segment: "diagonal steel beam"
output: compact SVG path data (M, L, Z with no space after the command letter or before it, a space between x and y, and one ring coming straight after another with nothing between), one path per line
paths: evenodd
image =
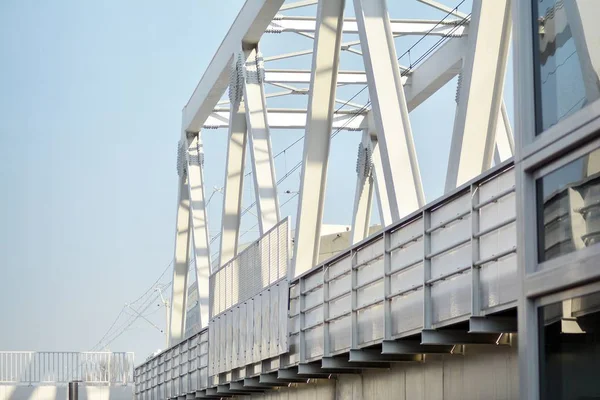
M343 16L345 0L323 0L318 3L317 18L317 28L314 44L314 53L309 94L306 134L304 140L304 150L296 224L294 258L292 265L294 277L301 274L316 265L319 256L320 236L324 204L331 132L335 108L335 102L343 24Z

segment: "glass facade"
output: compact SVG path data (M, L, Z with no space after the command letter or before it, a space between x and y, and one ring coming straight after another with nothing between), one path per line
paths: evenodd
M578 297L541 307L538 312L539 322L540 384L540 399L600 399L600 324L600 292L594 294Z
M600 148L586 155L561 167L537 180L537 192L536 196L538 215L537 219L538 229L538 261L543 262L597 243L600 238Z
M536 88L536 107L537 133L543 132L558 122L594 101L600 97L600 25L597 21L600 11L600 0L532 0L534 5L534 42L535 54L534 61Z

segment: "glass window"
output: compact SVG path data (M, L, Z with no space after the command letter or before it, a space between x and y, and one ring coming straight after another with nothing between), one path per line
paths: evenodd
M559 400L576 399L596 399L600 398L599 372L600 368L600 292L589 295L573 298L539 308L540 393L540 399L555 399Z
M535 68L537 133L543 132L561 120L594 101L600 97L600 25L597 20L600 13L600 0L532 0L534 5L534 45L535 53L534 62Z
M537 188L538 261L542 262L592 245L598 242L600 238L600 148L554 171L537 180Z

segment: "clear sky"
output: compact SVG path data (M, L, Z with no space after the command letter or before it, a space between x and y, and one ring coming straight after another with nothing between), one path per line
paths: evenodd
M133 302L150 288L172 260L176 204L176 150L181 121L181 111L244 1L240 0L183 0L170 2L153 0L109 0L100 2L73 0L2 0L0 8L0 350L89 351L99 341L127 302ZM411 115L427 199L431 200L442 193L454 112L455 83L451 83ZM358 132L333 141L329 179L325 223L350 224ZM142 318L127 326L132 311L123 311L115 327L124 332L108 346L112 351L135 351L138 364L150 351L165 347L163 335ZM213 187L222 187L225 137L222 131L208 131L205 138L207 197L213 195ZM149 304L143 315L163 329L165 311L149 293L133 305ZM276 161L278 178L300 159L301 144ZM218 232L222 196L217 191L209 211L211 236ZM411 4L406 17L442 18L444 14ZM284 136L274 132L273 145L276 153L304 133L292 132ZM292 177L280 190L297 190L297 177ZM295 215L296 202L290 202L281 214ZM254 223L249 215L242 228L251 231ZM168 283L170 270L158 281ZM281 203L291 195L280 194ZM253 201L249 193L244 206Z

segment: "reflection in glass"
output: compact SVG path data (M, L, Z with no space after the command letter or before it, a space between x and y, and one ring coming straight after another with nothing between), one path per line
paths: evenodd
M563 400L574 399L600 399L600 292L590 295L579 297L548 305L539 309L540 395L541 399Z
M538 123L537 130L539 134L586 105L600 98L600 26L597 19L600 14L600 0L533 0L535 20L534 25L534 46L537 50L535 55L536 95L536 111Z
M598 242L600 238L600 148L548 174L537 180L538 238L538 261L542 262L592 245Z

